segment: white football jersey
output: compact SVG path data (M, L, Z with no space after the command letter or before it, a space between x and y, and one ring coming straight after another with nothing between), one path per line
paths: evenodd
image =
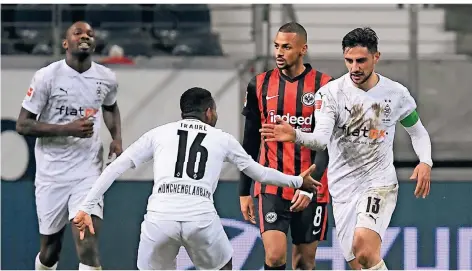
M354 86L349 73L329 83L318 91L315 97L315 118L317 123L323 119L335 124L328 145L329 158L328 173L328 186L334 202L348 202L353 193L365 191L366 188L392 185L398 182L394 166L393 145L396 124L406 117L416 109L416 104L406 87L381 75L378 84L367 92Z
M117 89L118 85L115 74L108 68L93 62L91 68L83 73L79 73L67 65L64 59L53 63L37 71L34 76L22 104L23 108L37 115L39 121L51 124L66 124L85 116L94 116L94 135L90 138L79 138L70 136L44 137L37 139L35 148L36 166L36 179L47 181L63 181L79 179L101 174L102 166L102 157L103 149L100 137L101 109L101 105L113 105L116 101Z
M142 136L126 150L126 154L136 167L154 158L154 185L152 193L148 201L147 210L155 213L164 220L189 221L211 219L216 213L213 202L213 194L217 186L224 162L230 162L237 166L239 170L243 170L251 163L255 163L252 159L244 150L238 141L231 135L195 119L186 119L154 128Z

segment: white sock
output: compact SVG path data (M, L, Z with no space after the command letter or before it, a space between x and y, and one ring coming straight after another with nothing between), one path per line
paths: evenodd
M361 269L364 270L388 270L388 269L384 261L382 259L379 263L370 268L366 269Z
M42 264L39 258L39 253L38 253L35 260L35 270L56 270L57 268L58 263L56 262L52 267L48 267Z
M102 270L101 266L97 267L90 266L80 263L79 264L79 270Z

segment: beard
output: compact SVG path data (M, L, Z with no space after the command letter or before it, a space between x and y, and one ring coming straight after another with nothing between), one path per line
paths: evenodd
M366 76L365 77L362 81L358 83L354 82L354 79L353 81L352 76L354 74L351 74L351 80L356 84L361 85L365 83L371 76L373 73L373 71L372 71Z

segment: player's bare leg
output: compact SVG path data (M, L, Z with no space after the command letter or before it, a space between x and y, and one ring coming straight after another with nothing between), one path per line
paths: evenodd
M265 253L265 269L284 270L286 264L287 238L284 232L279 231L275 230L269 230L262 233L262 237Z
M99 258L98 239L98 233L99 233L102 221L99 217L92 215L93 226L95 230L95 235L91 234L87 229L85 232L85 236L84 240L80 240L79 232L80 232L78 228L74 226L70 228L72 228L73 237L75 242L77 254L79 259L80 263L79 269L90 269L88 270L97 269L101 269L101 266Z
M65 227L58 232L50 235L44 235L40 234L40 251L37 258L36 257L35 268L37 270L51 270L57 268L56 264L58 263L62 246L63 236L64 238Z
M355 230L352 249L355 256L358 262L363 269L372 269L383 270L387 269L381 257L381 239L378 233L372 230L365 228L356 228Z
M232 270L232 259L230 259L228 263L219 270Z
M315 241L308 244L300 244L292 246L292 269L297 270L295 269L302 270L311 270L315 269L315 258L318 245L320 241Z

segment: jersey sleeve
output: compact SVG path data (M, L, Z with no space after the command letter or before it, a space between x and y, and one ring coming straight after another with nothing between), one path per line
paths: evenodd
M329 156L328 151L326 148L325 150L316 152L315 158L313 163L317 166L313 172L312 172L311 176L316 180L320 181L329 163Z
M416 154L420 161L432 167L433 163L431 154L432 152L431 144L431 140L429 134L425 128L422 123L418 118L414 124L410 126L403 125L405 129L409 134L412 141L413 148Z
M39 115L47 103L49 98L50 90L46 79L44 70L38 70L34 75L32 79L28 90L24 99L22 103L22 107L34 114Z
M233 136L228 134L228 139L227 154L226 161L230 162L235 165L238 169L251 178L257 180L261 183L274 185L284 187L290 187L297 188L301 187L303 181L300 176L293 176L285 174L274 169L265 167L254 161L250 155L245 151L239 143Z
M225 161L233 164L237 167L239 171L242 171L249 166L250 163L254 161L251 156L247 153L238 141L232 135L228 134L226 134L228 138L227 154L226 157Z
M403 126L408 127L409 127L415 124L418 119L416 116L416 108L417 106L415 101L408 90L408 89L404 88L403 94L401 98L400 107L399 120L402 124Z
M118 83L118 82L115 75L113 75L113 78L110 90L107 94L103 102L103 105L108 106L110 106L116 103L117 99Z
M260 112L257 99L257 88L256 77L254 77L248 84L246 92L246 96L242 113L246 118L255 119L260 119Z
M329 158L327 149L324 149L326 150L316 152L315 158L313 162L316 166L316 168L311 175L315 180L321 180L322 177L326 169L329 162ZM334 78L328 75L323 73L321 80L321 85L322 87L329 83L329 82L334 81ZM316 94L315 97L316 99Z
M118 177L124 173L124 172L133 167L133 161L130 160L129 157L121 155L116 159L108 166L104 170L100 176L95 182L85 198L81 204L79 209L91 215L91 212L97 203L100 201L104 194Z
M319 90L315 95L315 127L313 133L304 133L297 129L296 130L296 143L300 144L313 150L320 151L325 149L331 137L337 116L337 103L328 87L330 85L326 85Z
M126 149L123 153L108 166L104 170L100 176L94 184L81 205L80 210L90 214L94 206L117 178L126 171L131 168L135 168L144 163L150 161L153 157L154 144L152 138L153 133L150 131L143 135Z
M334 80L334 78L327 74L323 73L321 79L320 86L322 87L330 82Z
M140 165L145 163L153 159L154 151L156 147L155 139L153 142L152 131L150 131L141 136L141 137L127 148L121 155L128 157L132 161L134 169Z
M245 122L243 139L243 143L242 145L244 149L253 159L253 160L257 160L261 143L261 139L259 130L261 127L260 112L258 104L256 87L256 78L254 77L249 83L247 87L246 94L246 98L244 106L242 113L245 117ZM248 176L241 171L239 190L240 196L246 196L250 195L250 191L253 180Z

